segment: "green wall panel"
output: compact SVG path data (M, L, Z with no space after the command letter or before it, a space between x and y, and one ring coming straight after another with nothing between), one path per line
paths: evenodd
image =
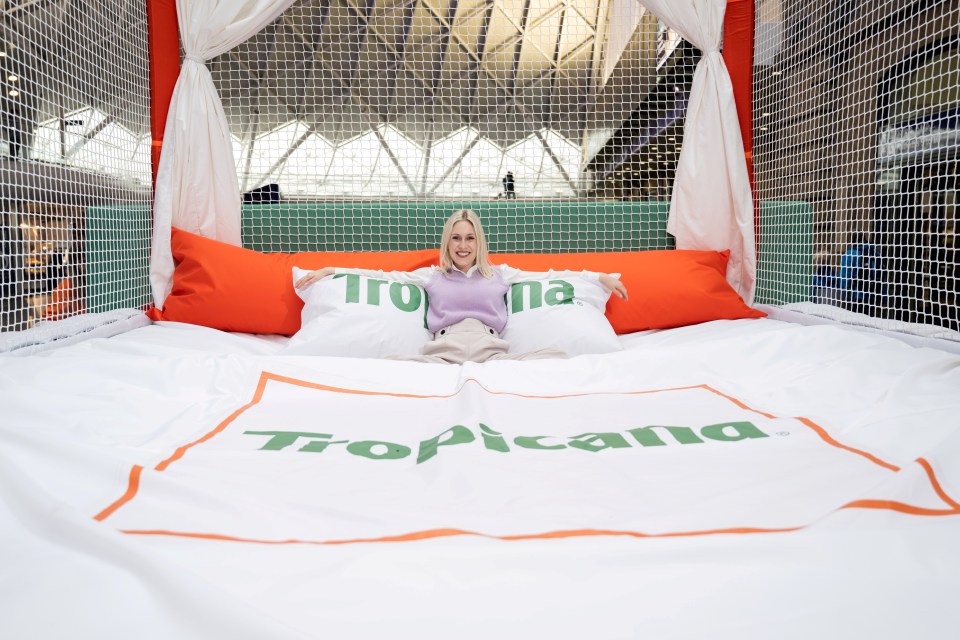
M674 248L673 239L666 232L669 201L630 202L520 201L448 202L348 202L244 205L242 230L244 247L264 252L329 251L393 251L437 247L443 222L456 208L472 208L480 214L494 252L553 252L632 251ZM91 313L126 307L140 308L150 303L149 266L151 217L148 206L89 207L86 212L87 270L86 301ZM761 207L761 239L756 302L780 305L809 299L813 269L812 242L813 213L809 202L762 202Z
M120 308L143 308L151 302L152 297L149 280L149 262L152 221L151 208L147 205L123 206L87 208L85 212L86 262L86 303L88 311L92 313L107 311Z
M443 202L337 202L304 204L244 205L243 246L267 252L330 251L393 251L418 249L437 246L443 222L457 208L472 208L480 214L492 250L498 252L570 252L666 249L673 247L673 239L665 233L670 202L657 201L645 202L509 201Z
M760 210L761 215L756 303L779 305L810 300L813 272L813 211L809 202L763 201Z

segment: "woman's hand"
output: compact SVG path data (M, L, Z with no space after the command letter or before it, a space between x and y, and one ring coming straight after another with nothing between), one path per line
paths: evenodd
M300 289L308 286L324 278L334 274L335 269L331 267L325 267L321 269L313 271L300 278L295 284L295 288Z
M620 278L607 274L599 274L599 283L606 289L622 299L627 300L627 289L619 279Z

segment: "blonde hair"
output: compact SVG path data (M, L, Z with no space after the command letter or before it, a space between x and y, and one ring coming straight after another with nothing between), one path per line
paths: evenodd
M481 222L477 214L472 209L458 209L445 222L441 237L440 260L440 268L446 273L455 265L449 251L449 247L454 225L458 222L467 220L473 227L477 242L476 259L476 265L480 274L487 278L491 278L493 273L488 258L488 248Z

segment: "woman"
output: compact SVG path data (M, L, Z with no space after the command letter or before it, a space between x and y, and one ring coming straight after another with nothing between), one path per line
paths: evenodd
M384 272L326 267L309 273L294 284L299 289L335 273L348 273L415 284L424 288L428 297L427 325L435 338L424 346L423 356L401 359L428 362L458 364L496 359L512 359L521 360L565 356L562 352L552 348L521 354L507 354L508 343L498 337L507 321L505 295L513 283L545 275L519 271L505 265L491 265L488 260L488 249L481 223L476 213L468 209L461 209L453 213L444 225L441 240L440 265L409 272ZM628 296L624 285L614 276L589 272L550 272L546 275L558 277L574 274L596 279L603 287L624 299Z

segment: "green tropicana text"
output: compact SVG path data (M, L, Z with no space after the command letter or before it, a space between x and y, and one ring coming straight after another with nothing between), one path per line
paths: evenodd
M404 312L415 312L423 306L424 327L427 328L427 311L429 306L426 295L421 288L416 285L408 283L394 282L362 276L358 274L336 274L332 278L346 278L345 302L349 304L360 304L362 299L365 304L373 306L380 306L382 297L381 292L383 286L387 285L387 298L395 309ZM361 296L362 289L365 295Z
M549 287L545 290L541 281L524 281L513 284L510 290L510 313L519 313L525 310L524 302L526 293L526 298L529 304L526 308L533 309L538 308L544 305L549 306L572 304L575 296L574 288L570 283L562 280L552 280L548 282Z
M595 453L610 449L620 449L702 444L707 441L730 442L770 437L747 420L706 425L701 427L650 425L626 430L622 432L593 432L570 436L517 436L509 438L481 422L475 430L462 425L454 425L436 436L420 441L415 447L388 441L334 439L334 434L281 430L243 431L248 435L269 437L260 450L273 451L290 450L309 453L321 453L340 445L351 455L376 460L395 460L410 457L416 447L416 463L420 464L436 457L442 449L477 443L479 434L480 445L484 450L501 453L510 453L514 448L543 451L555 451L569 449Z
M383 299L389 300L393 307L402 312L414 312L423 307L425 327L428 305L427 297L421 288L413 284L396 282L362 276L358 274L335 274L333 278L345 278L345 304L364 304L372 306L380 306ZM549 280L546 289L541 281L524 281L513 284L509 292L511 313L518 313L527 309L570 304L574 303L575 293L574 288L569 282L562 280Z

